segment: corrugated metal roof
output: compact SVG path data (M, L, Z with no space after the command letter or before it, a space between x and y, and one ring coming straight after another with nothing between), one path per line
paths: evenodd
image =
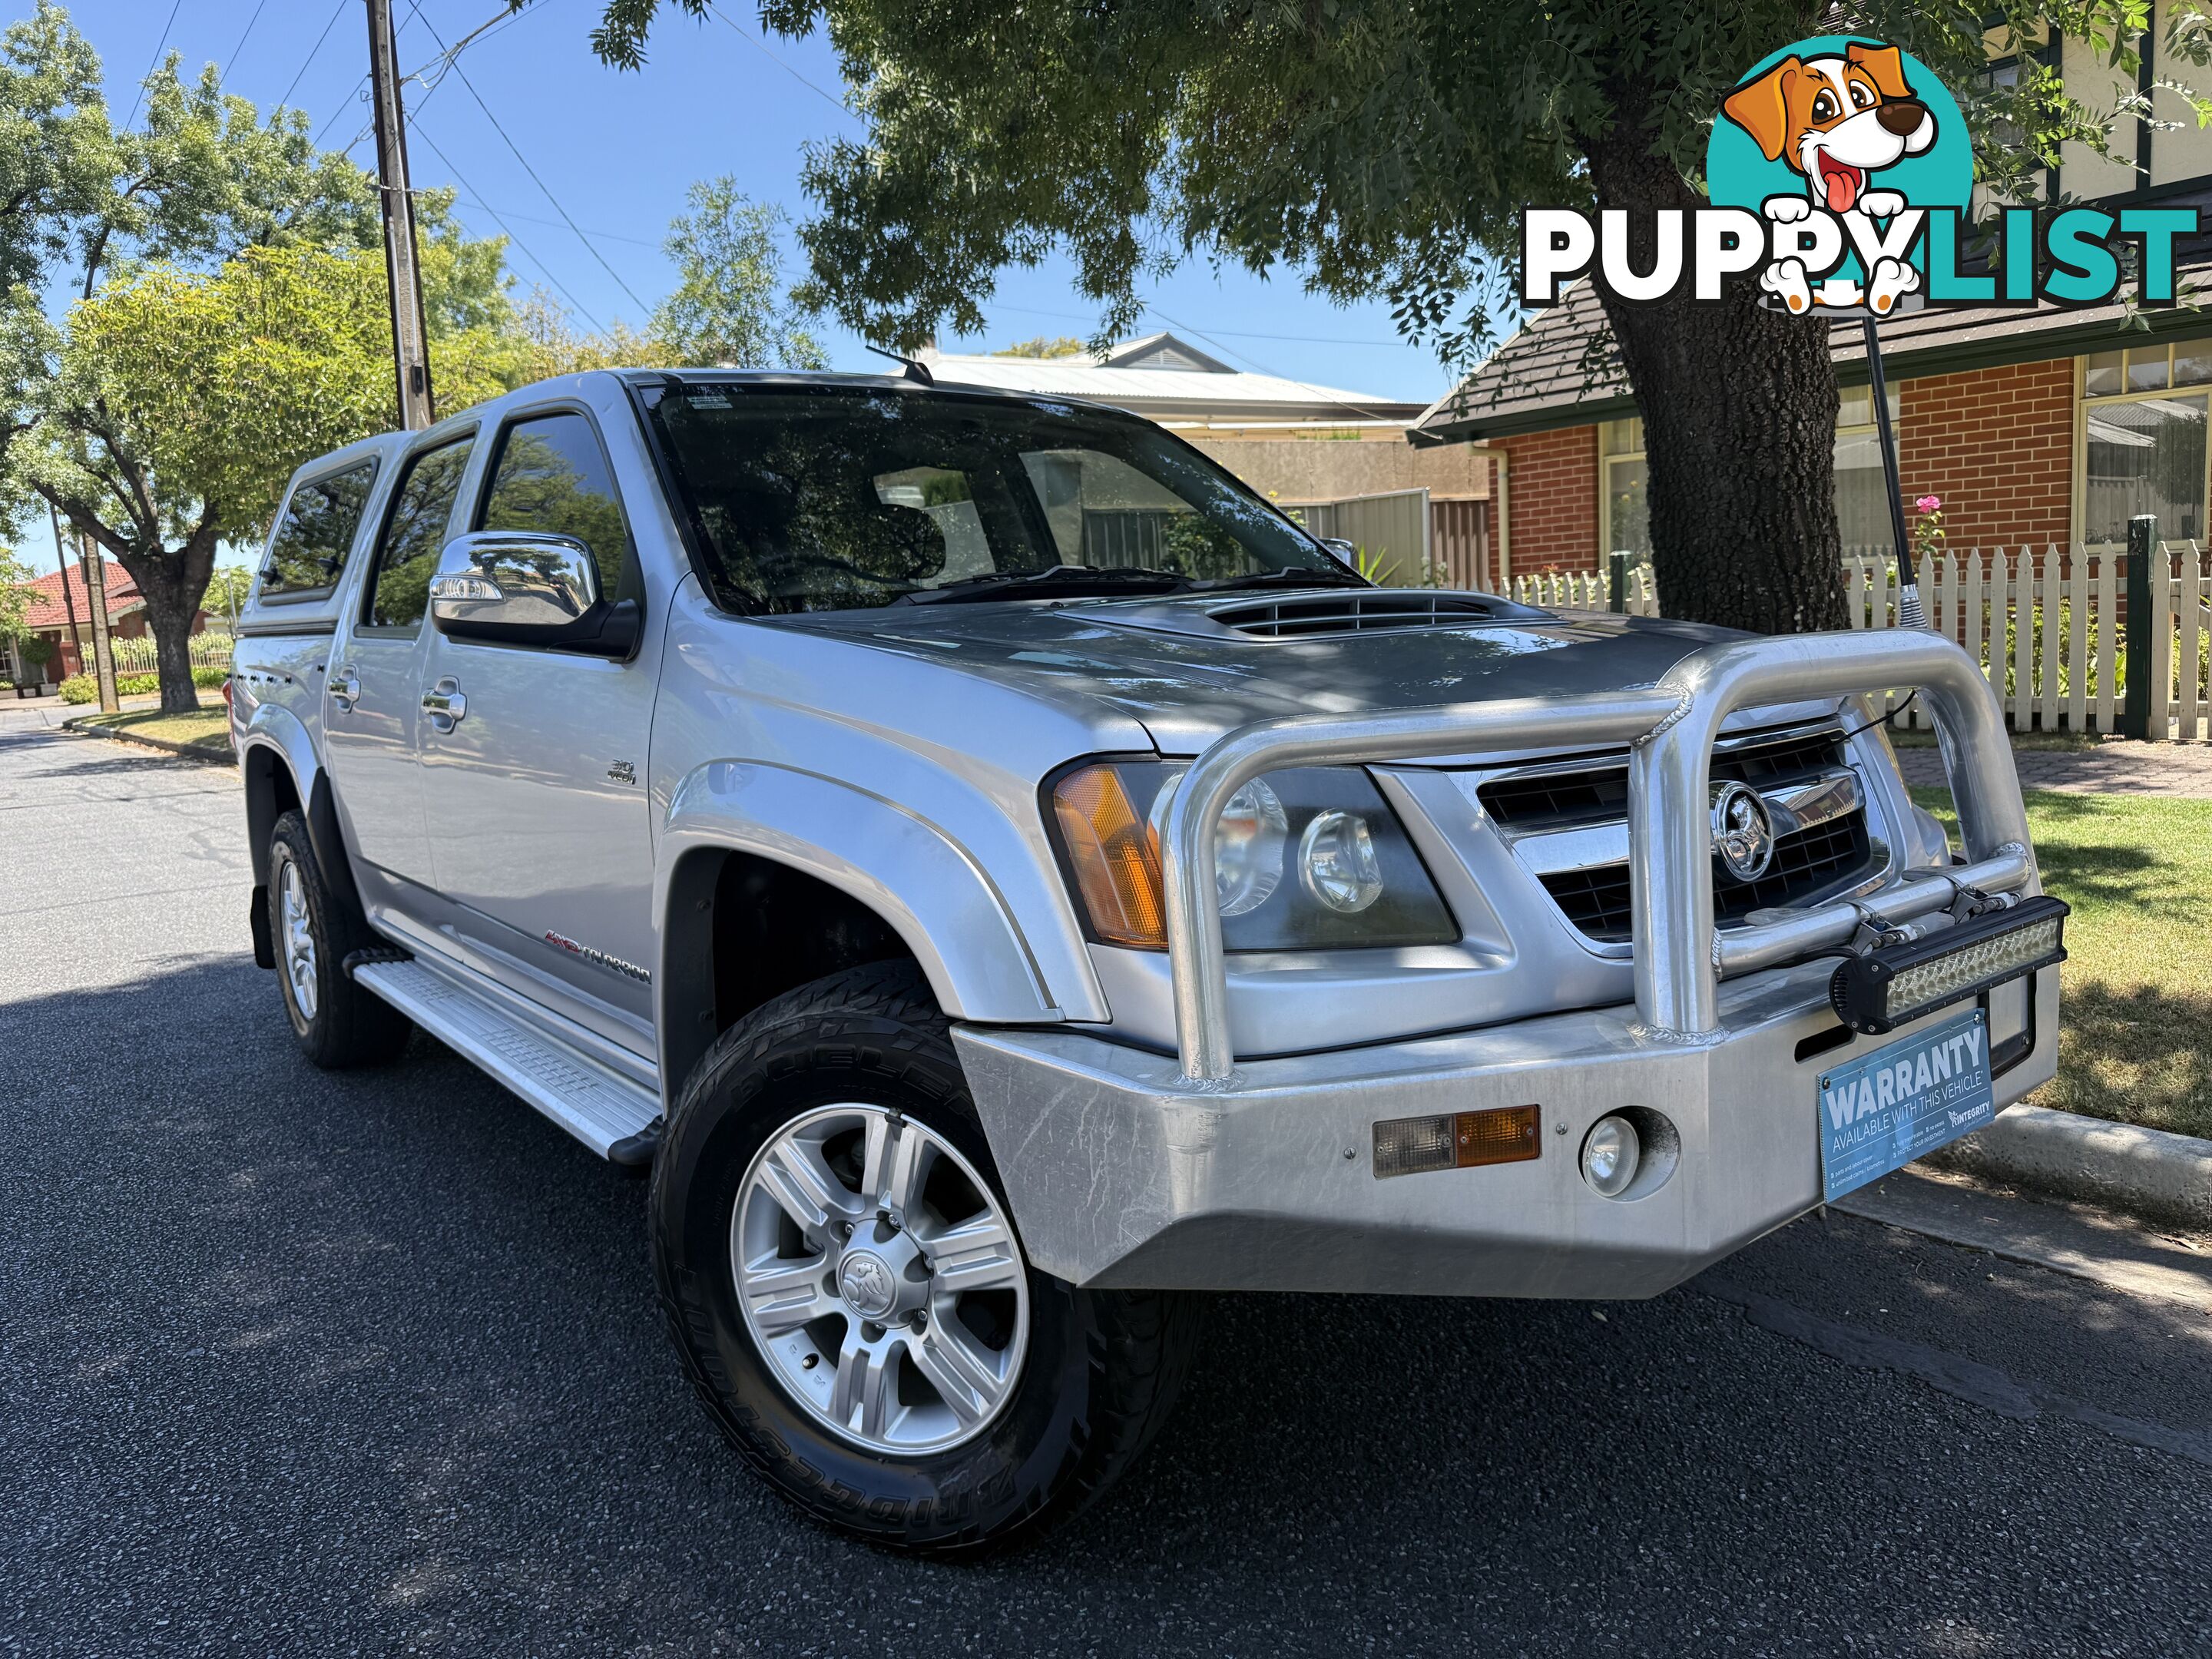
M1089 400L1115 405L1153 419L1294 420L1411 420L1423 412L1423 405L1268 374L1227 369L1110 367L1087 354L1054 358L925 353L921 359L939 383ZM1112 356L1141 355L1137 348L1158 349L1164 342L1182 347L1170 335L1117 344ZM1194 349L1183 348L1205 362L1215 361Z
M1424 412L1413 430L1431 441L1456 441L1539 432L1635 414L1636 404L1595 289L1587 281L1578 283L1559 305L1547 308L1498 349L1474 374ZM2126 307L2118 300L2105 306L2069 308L2044 302L2025 307L1927 307L1880 324L1884 368L1892 380L2098 351L2160 337L2212 331L2203 312L2176 307L2138 311L2150 332L2125 327ZM1841 385L1864 384L1868 378L1861 322L1853 319L1829 324L1831 351ZM2178 266L2178 285L2185 295L2212 284L2212 260Z

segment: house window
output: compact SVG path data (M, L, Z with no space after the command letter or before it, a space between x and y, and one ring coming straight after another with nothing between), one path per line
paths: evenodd
M1885 480L1869 388L1858 386L1841 392L1835 449L1836 506L1844 548L1887 553L1893 541ZM1626 550L1639 560L1649 559L1650 549L1643 422L1639 417L1602 423L1600 440L1601 552ZM1898 393L1892 388L1887 398L1893 429L1899 420Z
M1641 417L1603 422L1601 433L1601 552L1628 551L1638 561L1648 560L1651 550L1646 492L1647 469L1644 453L1644 429Z
M2203 538L2206 514L2208 391L2212 391L2212 340L2133 347L2082 359L2080 440L2081 540L2094 548L2124 544L2129 519L2145 513L2156 515L2160 539Z

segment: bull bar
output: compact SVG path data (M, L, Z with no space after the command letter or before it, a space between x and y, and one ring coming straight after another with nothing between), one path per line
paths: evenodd
M1694 1046L1718 1037L1721 979L1794 962L1848 941L1868 920L1896 924L1950 906L1960 889L2030 893L2039 890L2000 707L1978 663L1948 639L1917 631L1807 635L1710 646L1685 657L1651 691L1441 706L1367 716L1296 716L1245 726L1218 739L1197 758L1176 787L1164 821L1161 853L1178 1056L1187 1085L1223 1087L1235 1073L1223 939L1215 892L1216 825L1228 800L1243 784L1267 771L1303 766L1432 759L1465 753L1631 744L1628 815L1635 1007L1646 1041ZM1712 745L1728 716L1747 707L1905 689L1917 690L1931 715L1954 799L1967 863L1942 872L1914 871L1863 898L1814 906L1781 920L1718 932L1714 923L1709 793Z

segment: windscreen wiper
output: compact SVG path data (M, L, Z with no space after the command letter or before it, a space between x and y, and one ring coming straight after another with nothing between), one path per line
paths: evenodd
M1011 597L1029 598L1130 591L1172 592L1193 586L1190 578L1146 566L1094 568L1062 563L1035 571L994 571L960 579L938 587L908 592L890 602L895 605L948 604L992 600Z

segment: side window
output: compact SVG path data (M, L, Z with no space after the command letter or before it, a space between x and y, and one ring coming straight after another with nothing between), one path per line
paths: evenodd
M471 440L464 438L410 458L381 537L368 621L369 626L410 629L418 626L427 609L428 587L443 546Z
M373 461L327 477L302 483L292 494L276 528L260 580L260 592L265 596L326 591L337 582L356 535L376 471Z
M564 412L517 421L504 430L476 528L483 531L532 532L569 537L583 544L593 556L603 596L611 599L621 593L626 562L627 528L603 453L590 422L581 415Z

